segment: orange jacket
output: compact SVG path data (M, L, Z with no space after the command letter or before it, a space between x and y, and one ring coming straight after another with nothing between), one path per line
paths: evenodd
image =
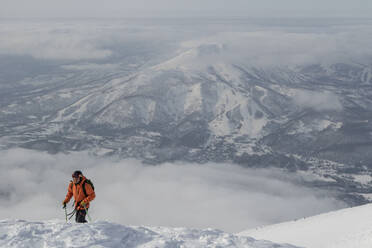
M80 181L80 182L76 184L71 181L68 187L68 192L64 201L64 203L68 203L72 197L73 195L75 202L75 208L79 210L85 209L83 208L85 207L78 205L80 206L77 205L83 201L86 203L86 208L89 208L89 202L93 200L95 197L95 193L92 187L89 183L84 183L85 180L87 180L83 175ZM87 196L85 195L82 187L83 183L85 188Z

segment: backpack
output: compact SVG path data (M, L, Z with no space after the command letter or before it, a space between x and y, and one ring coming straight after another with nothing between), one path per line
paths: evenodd
M91 180L87 179L83 182L82 188L85 196L87 197L88 196L86 192L85 185L85 183L88 183L92 188L94 192L94 189L95 191L94 186Z

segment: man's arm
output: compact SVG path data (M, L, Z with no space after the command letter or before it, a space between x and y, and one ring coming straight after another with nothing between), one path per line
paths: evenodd
M69 186L68 187L68 191L66 195L65 200L64 199L63 203L68 203L72 197L73 195L72 186L73 188L73 182L70 182Z

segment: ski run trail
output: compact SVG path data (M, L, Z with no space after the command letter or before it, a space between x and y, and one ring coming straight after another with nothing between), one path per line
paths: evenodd
M134 247L145 248L181 248L185 247L202 248L242 247L247 248L297 248L301 247L312 248L372 248L372 203L362 206L344 209L293 221L243 231L237 234L231 234L215 229L199 229L183 228L126 226L104 221L96 221L86 224L66 223L62 220L54 220L35 222L20 220L0 220L0 247L44 248L55 247L88 247L97 248L110 247L114 248L121 247L130 248Z

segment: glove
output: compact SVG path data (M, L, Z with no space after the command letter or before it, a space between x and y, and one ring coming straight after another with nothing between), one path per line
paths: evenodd
M63 209L67 208L66 207L66 202L62 202L64 203L61 205L63 205Z
M87 204L84 200L79 204L85 208Z

